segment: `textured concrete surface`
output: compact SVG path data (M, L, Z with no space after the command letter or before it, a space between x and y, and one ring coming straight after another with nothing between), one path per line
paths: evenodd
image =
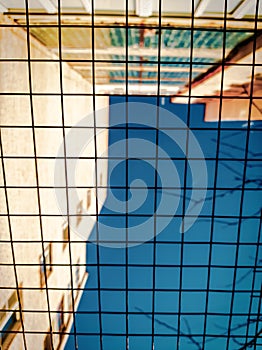
M30 53L32 58L48 59L50 62L31 62L32 91L41 95L34 95L31 110L29 92L29 76L28 63L11 61L16 58L27 59L27 43L26 32L20 28L0 27L0 57L12 60L0 63L1 91L9 94L0 96L0 119L2 127L1 135L3 148L4 162L12 238L15 242L14 247L15 262L13 260L10 239L10 233L7 215L0 217L1 228L0 233L0 262L8 265L0 267L0 308L7 301L16 285L13 263L17 263L16 270L19 285L23 287L22 299L23 317L25 331L47 332L50 326L47 312L38 312L47 310L47 294L45 289L40 290L40 260L42 252L40 223L42 227L44 246L48 247L48 241L59 241L52 243L52 263L64 266L54 266L47 282L50 305L53 328L57 329L57 315L58 305L64 295L64 310L68 311L68 301L71 295L65 289L72 284L69 263L69 244L63 250L63 228L67 220L62 216L58 207L54 191L54 170L55 158L59 147L63 140L60 75L60 68L58 63L52 61L56 56L52 54L39 42L34 38L30 37ZM63 101L65 126L72 126L93 110L91 96L65 96ZM63 64L62 70L63 88L64 92L73 94L88 93L92 91L89 83L67 65ZM71 229L71 245L72 263L86 264L86 243ZM92 165L89 161L80 163L75 185L94 186L94 181L89 178ZM44 334L32 334L26 333L27 350L43 349ZM0 209L2 214L7 214L5 190L0 188ZM23 349L21 333L12 340L10 349L15 350ZM105 132L98 140L100 150L106 152L109 133ZM40 203L38 202L34 146L36 150L39 186L49 186L49 188L40 188ZM107 161L99 170L103 175L103 185L107 185ZM96 100L97 108L108 105L107 98L101 98ZM79 191L79 198L83 200L83 205L86 205L87 189ZM86 267L80 266L80 280L85 277ZM74 288L76 277L76 266L72 266L73 282ZM75 203L70 203L71 213L75 214L77 209ZM95 209L95 199L93 191L90 211ZM2 164L1 163L0 186L4 185ZM108 116L105 112L103 122L104 126L108 126ZM93 126L93 116L89 115L89 127ZM39 219L39 207L42 214L59 216L43 216ZM11 23L8 19L2 17L0 22ZM58 336L54 336L54 345L58 344ZM87 235L93 229L86 226ZM64 197L67 191L62 188L61 192ZM65 314L65 323L70 315ZM33 130L35 134L35 144L33 138ZM53 93L58 95L43 95ZM51 125L55 128L45 128ZM51 288L61 288L56 290Z

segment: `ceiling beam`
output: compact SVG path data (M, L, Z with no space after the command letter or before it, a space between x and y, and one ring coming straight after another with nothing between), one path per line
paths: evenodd
M0 13L8 12L8 10L5 6L0 3Z
M191 16L181 18L178 14L172 14L172 16L162 17L161 22L163 26L169 26L175 29L178 27L187 29L191 29ZM224 26L222 13L220 17L206 18L201 17L194 20L194 29L211 28L223 29ZM97 10L94 19L95 25L113 25L125 26L125 16L115 15L114 17L111 15L99 14ZM91 25L91 16L89 16L85 13L81 14L68 13L64 12L63 15L63 20L69 25ZM248 18L236 21L229 18L227 21L227 28L246 29L254 30L254 22L252 19ZM47 14L32 14L30 16L30 24L53 23L57 23L57 19L54 17ZM151 26L158 27L158 17L152 17L143 18L143 26ZM142 18L135 16L130 16L128 19L129 26L142 24ZM21 24L26 24L24 13L18 14L11 14L13 19ZM257 22L258 29L262 28L261 22Z
M222 55L222 49L208 49L204 48L202 49L195 49L193 52L193 58L206 58L221 59ZM161 57L189 57L190 52L190 48L161 48ZM138 56L142 57L153 56L158 56L158 48L153 48L129 47L128 52L129 56ZM95 56L104 55L125 55L126 51L124 47L109 47L105 48L95 48ZM63 54L92 55L92 48L69 48L63 47ZM50 48L54 54L58 52L58 48ZM226 55L230 51L226 50Z
M157 85L155 84L128 84L128 92L132 94L140 93L155 94L157 93ZM96 85L96 93L109 93L113 94L118 91L122 93L125 93L125 85L122 84L124 83L112 83L108 84L100 84ZM169 85L163 85L162 84L160 93L165 92L171 94L175 93L179 90L179 86L171 84L167 84Z
M148 17L152 15L153 11L153 0L136 0L136 15L140 16L141 17Z
M142 83L145 81L158 81L158 77L142 77L142 79L139 77L133 77L129 76L128 79L128 81L137 81L141 80L141 84ZM178 78L174 77L170 78L162 78L161 76L160 83L164 82L162 81L173 82L188 82L189 78ZM117 80L125 82L126 81L126 77L120 77L116 76L114 77L110 77L111 80ZM101 79L102 79L102 77L98 77Z
M196 7L194 14L195 17L201 17L204 13L205 12L207 7L210 2L210 0L199 0L198 5Z
M95 66L95 70L108 71L119 71L126 70L126 65L102 65L96 64ZM142 67L138 65L136 66L131 66L129 63L128 67L128 71L136 71L153 72L157 72L158 70L157 64L154 66L150 66L146 65L142 66ZM176 67L174 63L174 66L161 66L160 71L161 72L189 72L190 68L188 63L188 67ZM90 71L92 70L92 66L85 63L84 63L80 65L74 62L73 61L70 65L74 67L74 69L86 71ZM203 68L199 67L195 68L193 68L193 72L205 72L207 69L205 65Z
M252 7L253 5L254 7L255 1L253 0L243 0L241 4L237 7L233 14L233 17L237 19L242 19L248 12Z
M38 0L46 11L49 13L56 13L57 11L57 9L50 0Z
M81 0L81 2L85 9L88 14L91 14L92 12L92 6L91 1L93 0Z

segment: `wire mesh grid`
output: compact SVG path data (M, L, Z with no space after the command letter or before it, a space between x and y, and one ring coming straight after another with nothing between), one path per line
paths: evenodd
M1 285L0 290L1 312L1 349L172 349L257 349L261 347L261 170L260 134L261 128L261 63L260 59L261 37L259 0L253 2L254 14L242 20L232 18L232 1L224 0L221 15L204 16L201 23L196 13L205 1L191 2L187 15L163 15L168 2L159 0L153 22L140 19L129 12L130 3L126 0L117 19L110 12L99 23L94 0L90 2L90 15L62 10L64 2L57 0L55 14L36 12L26 0L23 11L12 10L1 19L1 72L3 82L0 94L2 108L1 113ZM72 149L79 139L68 137L72 129L81 137L90 133L93 144L88 154ZM144 185L131 183L140 176L146 184L147 197L139 208L133 208L129 199L144 190ZM79 183L72 178L70 161L84 163ZM145 232L132 236L132 230L150 218L150 240ZM121 209L114 212L106 195L108 191L123 203ZM188 212L187 207L194 193L199 193L193 204L201 207L200 213ZM175 183L166 162L175 164L180 183ZM135 114L150 113L150 123L138 121ZM87 242L74 231L82 225L88 237ZM63 205L59 211L54 201L54 187ZM192 153L195 137L204 154ZM143 139L145 148L137 149L131 139ZM53 182L57 163L62 174L59 182ZM165 117L164 110L171 112L184 124ZM162 196L166 202L165 210L157 211ZM207 180L203 189L203 161L207 170ZM101 106L111 118L101 120ZM181 150L173 142L181 137L183 145ZM228 101L235 104L234 112L226 108ZM124 142L112 152L110 146L120 141ZM77 122L87 115L89 121L84 125ZM196 222L188 230L186 218ZM81 193L75 203L73 189ZM93 171L93 181L87 180L91 167ZM152 107L141 112L141 103ZM94 218L93 225L87 226L88 218ZM236 5L236 12L248 1ZM174 199L180 199L173 213ZM107 233L120 230L121 236ZM178 23L170 25L167 21L172 19ZM193 177L194 165L199 170ZM146 148L149 140L153 146ZM210 21L218 24L210 27Z

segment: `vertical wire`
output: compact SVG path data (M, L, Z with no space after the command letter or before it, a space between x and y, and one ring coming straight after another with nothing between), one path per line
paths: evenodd
M203 350L205 350L205 345L207 325L207 318L209 302L209 294L210 284L212 255L213 241L214 230L215 222L216 196L217 190L218 172L219 160L220 144L221 130L222 112L223 96L225 68L226 50L226 45L227 23L227 9L228 5L227 0L225 0L224 7L223 30L223 37L222 58L221 67L222 65L221 76L221 81L219 99L219 110L217 130L217 139L216 148L215 167L214 178L212 207L211 218L210 236L209 255L208 263L207 282L206 295L205 314L204 319L203 342Z
M156 147L155 152L155 160L154 183L154 213L153 211L154 219L154 227L153 250L153 269L152 292L152 340L151 349L154 350L155 332L155 298L156 286L155 288L156 280L156 248L157 240L156 242L157 224L157 219L156 215L157 207L157 196L158 190L157 192L158 182L158 155L159 133L159 117L160 95L160 81L161 59L161 42L162 38L161 34L162 30L162 23L161 19L162 13L162 0L159 0L158 31L158 46L157 77L157 109L156 113L155 146Z
M154 339L155 335L154 322L155 310L154 312L155 304L155 278L156 256L156 240L154 236L153 284L152 325L152 347L154 347ZM93 84L93 91L94 125L96 125L95 93L95 71L94 67L95 63L94 56L94 13L92 10L92 54ZM125 97L128 102L128 12L128 0L126 0L126 39L126 59L125 63L126 67L126 94ZM128 268L128 250L126 246L126 346L128 346ZM224 65L224 56L223 54L222 68L222 75L220 96L219 119L218 135L220 136L221 111L222 105L223 85ZM99 313L100 327L100 344L102 350L102 326L100 286L100 272L98 272L98 277L99 283L98 289L99 293L99 305L100 309ZM161 39L158 55L158 81L157 102L159 108L160 86L160 59ZM212 210L211 237L213 237L213 233L215 216L215 204L216 182L215 179L214 191L214 198ZM212 239L210 239L209 272L207 283L208 283L207 294L207 299L208 299L209 284L211 264ZM205 313L205 321L203 346L205 346L206 326L208 307L208 302L207 300ZM128 242L128 204L126 204L126 242ZM126 114L126 119L127 123L126 128L126 141L128 138L128 108ZM192 25L191 30L191 55L193 50L192 43L193 45L193 32L194 28ZM218 163L219 147L219 141L220 137L218 136L216 164ZM126 182L128 185L128 161L126 158ZM96 194L97 192L97 152L95 157L96 167ZM181 261L181 266L180 293L182 288L182 268L183 258ZM97 195L96 197L96 209L97 223L98 221L98 216ZM190 83L192 76L192 60L190 63ZM157 202L157 194L155 191L154 208L155 209ZM35 152L36 172L38 182L37 162L37 158ZM158 138L158 130L157 128L156 139L156 148L157 150ZM247 135L250 130L250 113L249 114L249 121ZM252 93L251 93L250 102L250 112L252 106ZM2 163L4 163L3 156L2 143L1 146ZM156 217L154 217L154 229L156 232ZM244 192L244 185L242 191L243 198L242 198L241 205L243 204ZM6 184L5 182L6 201L8 202ZM242 211L239 220L239 226L241 226ZM161 37L161 25L160 23L159 36L159 40ZM30 99L33 102L32 96L33 96L32 91L30 91ZM62 80L61 66L60 68L60 79L62 83ZM72 275L71 273L72 286L72 297L73 295L73 284ZM226 10L224 16L224 25L226 22ZM190 101L187 108L189 108L188 115L190 115ZM97 243L98 259L99 262L99 248ZM225 48L225 39L223 42L223 52ZM37 181L37 190L39 195L39 185ZM11 224L10 215L8 210L8 218ZM155 159L157 165L158 159L158 154ZM10 233L10 237L12 236L11 227L9 229ZM31 69L29 58L29 73ZM41 222L41 207L39 215ZM100 271L100 265L98 262L98 271ZM186 191L186 181L184 187L184 191ZM14 261L14 269L16 269L15 259ZM23 330L23 336L25 342L25 334ZM191 91L191 82L188 87ZM189 126L190 117L188 117L188 126ZM11 237L10 238L11 246L13 242ZM27 31L29 32L29 19ZM254 73L251 80L253 84ZM31 104L31 110L33 110L33 103ZM126 198L128 193L126 185ZM215 178L217 175L217 169L216 167ZM97 226L97 237L98 237L98 223ZM72 272L72 264L70 263L71 272ZM232 317L233 312L231 312L229 317ZM61 100L63 95L61 88ZM189 102L191 97L191 92L189 95ZM34 134L34 126L32 122L33 132ZM187 172L185 169L185 177L187 176ZM226 33L226 29L224 30L224 37ZM96 140L95 142L95 153L96 151ZM179 331L178 333L178 344L179 342ZM40 205L40 196L38 196L39 202ZM255 66L253 61L253 71ZM65 157L65 167L66 165L66 155ZM48 293L47 283L46 285L47 293ZM181 316L181 309L180 310L179 317ZM75 318L75 313L73 310L73 315ZM74 334L76 338L76 328ZM246 157L248 152L246 148ZM68 213L68 222L69 220L69 211ZM41 239L41 243L43 244L43 239ZM96 239L98 244L99 240L100 239ZM161 16L161 12L159 12L159 16ZM60 66L62 60L60 58ZM235 266L235 274L236 272L236 264ZM234 298L234 294L232 294L232 298ZM228 330L230 334L230 326ZM159 7L161 7L161 0L160 3ZM127 151L128 149L128 141L127 144ZM65 187L68 191L68 186ZM16 290L19 290L18 285ZM50 318L50 311L48 311L49 315ZM253 50L253 57L255 53ZM63 108L63 101L62 103L62 110ZM64 125L63 127L63 134L64 132ZM156 176L155 178L155 185L156 183ZM243 178L243 185L244 183L244 176ZM92 8L93 6L93 0L92 1ZM96 126L93 129L96 130ZM46 278L46 272L45 274L45 280ZM247 331L247 337L248 335L248 329ZM180 302L179 307L181 307ZM61 31L60 26L59 29Z
M62 126L63 140L64 162L65 175L66 193L66 205L68 228L68 242L69 258L69 262L71 285L71 296L72 304L73 324L74 346L75 350L78 350L77 334L76 325L76 319L74 299L74 291L73 272L72 261L71 240L70 217L69 197L68 188L67 158L66 140L65 129L64 107L63 88L63 79L62 56L62 43L61 20L61 0L58 0L58 33L59 45L58 49L59 55L59 78L60 88L61 108Z
M259 4L259 0L257 0L256 5L255 14L254 39L253 43L252 62L252 68L251 79L250 92L249 107L248 120L246 140L245 148L244 165L242 182L242 186L240 202L239 217L237 235L237 242L235 260L234 275L233 279L232 294L230 308L230 313L228 325L228 333L226 350L228 350L230 345L230 339L232 319L232 315L234 303L234 295L236 287L237 268L239 251L239 246L241 229L243 209L244 198L246 178L247 163L250 133L251 121L252 106L253 96L254 83L255 73L255 66L254 66L256 55L256 42L257 34L258 18Z
M126 0L125 3L126 10L125 15L126 24L125 28L126 48L125 55L126 53L125 70L126 74L125 85L126 90L125 99L126 126L126 136L125 134L126 142L126 185L125 192L126 210L126 214L125 218L126 222L125 224L126 228L126 234L125 241L126 239L125 255L126 259L125 263L126 263L125 269L126 289L126 345L126 349L129 349L128 324L128 313L129 309L128 305L128 285L129 287L128 278L129 274L128 273L128 254L129 250L128 245L128 203L128 185L129 181L128 174L129 165L128 156L128 135L129 137L128 128L128 43L129 39L128 35L129 31L128 22L128 0Z
M257 319L255 331L254 348L254 350L258 349L257 348L257 346L260 346L261 348L261 344L257 344L257 340L261 339L262 331L262 329L259 330L260 317L261 313L262 299L262 286L261 286L259 299L258 306Z
M181 348L180 347L181 319L180 321L181 315L182 294L183 280L183 268L184 246L184 236L185 214L186 209L187 175L187 168L189 141L189 131L190 123L191 105L190 107L191 99L192 81L193 59L194 32L194 0L191 0L191 15L190 38L190 58L189 65L190 63L189 72L189 82L188 99L187 114L187 118L186 125L187 123L186 136L186 152L184 164L184 176L183 193L182 216L182 222L180 256L180 266L179 289L179 296L178 309L177 344L177 349Z
M103 344L102 321L101 294L100 275L100 260L99 237L99 228L98 221L99 217L98 210L98 188L97 190L98 182L98 177L97 154L97 144L96 129L97 131L96 124L96 95L95 90L96 92L95 79L95 38L94 15L94 0L91 0L91 15L92 25L91 32L92 42L91 40L92 46L92 91L93 112L94 134L94 138L95 160L95 184L96 206L96 244L97 264L97 268L98 300L99 322L99 330L100 350L103 350Z
M30 26L29 15L29 11L28 0L25 0L26 14L26 20L27 42L28 68L29 88L30 107L32 128L33 145L34 153L34 159L35 169L36 183L37 197L39 217L40 231L41 242L42 254L44 269L45 290L46 294L47 302L48 317L50 330L51 348L54 349L53 340L53 336L52 323L50 309L50 302L48 288L48 283L46 267L46 261L44 251L45 253L44 238L43 228L42 221L42 213L40 197L39 180L38 168L37 157L36 140L35 133L34 112L32 84L31 58L30 37L30 31L29 24Z
M19 308L19 314L21 322L22 331L22 335L24 347L25 350L27 350L27 347L25 335L25 329L23 319L22 303L20 294L18 276L16 267L16 263L14 247L13 238L12 228L10 214L8 196L7 190L7 186L4 161L3 156L4 154L2 142L1 127L0 129L0 141L1 159L3 176L3 180L5 196L6 205L7 213L8 224L10 240L12 257L14 270L15 284L15 288L17 293Z
M246 336L245 341L247 344L249 335L250 320L251 318L252 309L254 294L256 278L256 271L259 259L259 252L261 235L262 219L262 212L261 212L259 225L258 232L257 243L256 247L255 262L255 268L253 272L252 283L251 291L252 293L250 297L250 301L249 306L247 321ZM259 315L258 318L259 320Z

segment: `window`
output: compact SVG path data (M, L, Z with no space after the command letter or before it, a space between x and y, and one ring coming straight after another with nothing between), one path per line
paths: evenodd
M63 245L63 250L65 249L67 245L69 240L68 225L69 224L65 223L63 229L63 242L64 240Z
M75 283L77 288L79 287L80 283L80 265L79 267L80 262L80 258L78 258L76 267L75 276Z
M72 309L72 294L71 283L68 283L67 288L66 300L67 306L68 311L71 311Z
M61 333L63 333L65 329L64 316L64 296L63 296L61 301L58 307L57 319L58 329L60 333L60 341L61 341L63 334Z
M42 288L45 284L45 274L47 279L48 278L52 271L52 265L51 267L52 261L52 247L51 243L45 248L44 253L45 254L40 257L40 284Z
M103 175L104 174L100 173L99 186L102 186L103 182Z
M87 194L87 209L90 207L91 203L91 189L88 189Z
M52 330L53 332L52 336L53 344L54 349L57 349L59 345L60 341L60 337L58 325L57 318L57 314L52 320ZM46 349L49 350L49 348ZM50 339L51 341L51 338Z
M0 317L0 348L7 349L10 345L12 341L16 334L17 333L13 333L13 332L18 330L21 326L19 309L19 304L18 300L17 291L15 290L8 299L5 304L1 306L2 312L1 310ZM12 333L8 333L8 331L12 331ZM20 296L20 301L21 299L21 294Z
M51 334L47 334L44 341L44 350L52 350Z
M77 214L76 221L76 222L77 227L80 223L82 219L83 205L83 200L81 200L77 206L76 213Z

